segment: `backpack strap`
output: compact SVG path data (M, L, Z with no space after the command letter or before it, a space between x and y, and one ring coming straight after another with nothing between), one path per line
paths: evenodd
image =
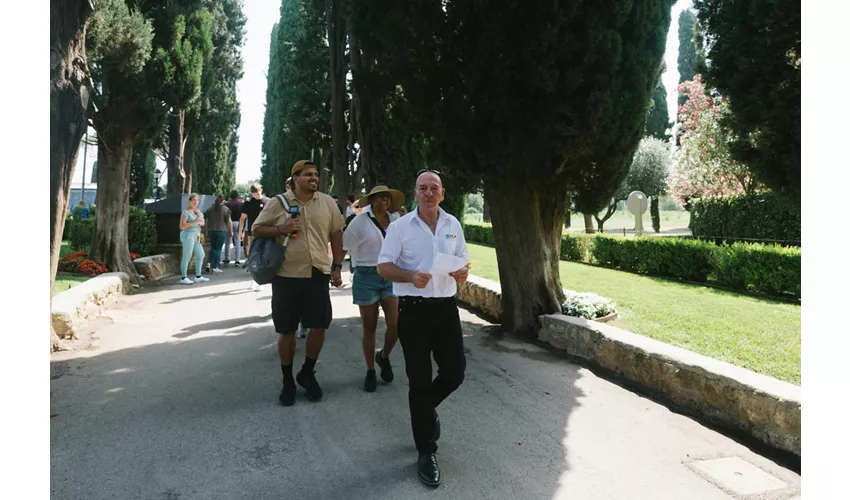
M289 210L290 206L288 202L283 194L279 194L275 196L279 201L283 207L285 212L289 215Z

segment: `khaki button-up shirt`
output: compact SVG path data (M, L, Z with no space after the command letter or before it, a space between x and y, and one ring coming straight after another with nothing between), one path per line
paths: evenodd
M284 263L276 275L283 277L296 278L311 278L313 266L326 274L331 274L331 264L328 254L328 242L331 234L341 231L344 225L344 220L335 201L327 194L316 192L311 199L304 203L297 199L293 191L287 191L284 195L291 206L298 206L300 227L297 238L290 238L286 249ZM289 216L279 199L272 197L262 210L252 226L252 234L257 226L277 226L285 224ZM285 235L276 236L277 243L284 243Z

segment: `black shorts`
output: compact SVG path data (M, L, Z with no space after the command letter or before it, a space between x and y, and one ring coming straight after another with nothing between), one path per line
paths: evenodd
M330 325L332 318L332 309L329 291L330 275L325 274L313 267L312 278L286 278L278 276L274 277L271 283L272 287L272 316L276 332L280 334L291 334L297 330L299 323L306 328L316 328L327 329Z

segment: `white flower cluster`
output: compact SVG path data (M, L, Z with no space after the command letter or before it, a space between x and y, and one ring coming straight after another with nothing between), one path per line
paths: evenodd
M563 314L582 318L592 320L611 314L615 311L615 304L612 300L593 293L583 293L566 290L566 298L562 306Z

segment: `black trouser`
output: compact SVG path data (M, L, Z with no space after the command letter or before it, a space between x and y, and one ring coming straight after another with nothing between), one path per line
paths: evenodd
M424 299L404 296L399 298L398 333L404 356L409 384L409 401L412 429L417 450L421 453L434 453L438 445L432 440L435 424L435 409L444 399L462 384L466 363L463 346L462 329L455 298ZM437 378L432 379L431 353L438 368Z

